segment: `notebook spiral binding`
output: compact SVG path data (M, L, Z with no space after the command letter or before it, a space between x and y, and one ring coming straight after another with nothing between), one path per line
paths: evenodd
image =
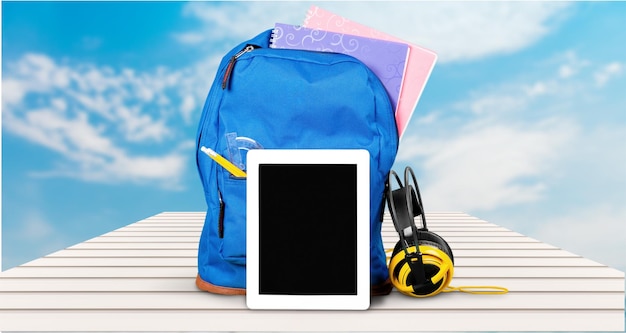
M269 47L272 48L276 48L275 43L275 41L281 37L282 33L282 29L276 27L272 29L270 36L269 43Z

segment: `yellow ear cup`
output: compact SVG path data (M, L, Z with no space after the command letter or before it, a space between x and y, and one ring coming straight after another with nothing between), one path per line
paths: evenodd
M389 272L391 281L398 291L404 294L415 297L426 297L435 295L446 289L452 280L454 268L453 264L449 256L441 250L432 246L420 245L419 249L422 254L422 259L424 266L433 266L438 268L438 272L429 279L436 288L425 294L417 294L411 285L408 285L407 281L409 278L411 270L406 260L404 251L399 251L393 255L389 264ZM408 248L409 253L416 253L416 247L412 246ZM398 270L398 265L402 265Z

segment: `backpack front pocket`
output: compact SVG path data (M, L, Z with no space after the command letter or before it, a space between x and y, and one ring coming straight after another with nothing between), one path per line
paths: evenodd
M227 171L218 169L218 178L220 181L218 184L218 194L220 198L220 211L217 223L218 235L221 243L219 249L220 256L225 260L234 263L244 265L246 262L246 179L235 179L231 177Z

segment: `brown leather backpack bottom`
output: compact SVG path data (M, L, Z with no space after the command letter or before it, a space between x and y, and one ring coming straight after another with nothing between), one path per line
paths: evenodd
M198 274L196 280L196 286L201 290L213 293L227 295L246 295L246 290L242 288L235 288L219 286L215 285L203 280ZM385 282L379 285L372 286L371 291L372 296L381 296L388 295L392 289L392 285L390 279L387 279Z

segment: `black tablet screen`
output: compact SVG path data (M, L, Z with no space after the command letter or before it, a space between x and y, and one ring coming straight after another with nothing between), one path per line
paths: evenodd
M352 164L327 165L323 164L260 164L259 172L259 294L305 295L356 295L357 291L356 260L357 224L357 166Z

